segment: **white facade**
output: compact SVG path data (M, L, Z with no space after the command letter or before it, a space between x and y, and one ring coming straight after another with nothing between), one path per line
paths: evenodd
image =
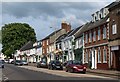
M96 12L93 14L92 15L92 19L93 17L92 21L94 22L106 17L108 14L109 13L108 8L102 8L101 10Z
M63 56L66 56L66 61L70 60L74 60L74 55L73 48L72 41L74 41L74 36L69 36L71 37L65 37L62 41L62 51L64 51L64 55L66 50L68 53L69 54Z

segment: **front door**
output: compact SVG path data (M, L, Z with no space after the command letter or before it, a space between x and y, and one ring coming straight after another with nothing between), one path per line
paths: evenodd
M116 68L119 72L120 70L120 51L115 51L116 63Z

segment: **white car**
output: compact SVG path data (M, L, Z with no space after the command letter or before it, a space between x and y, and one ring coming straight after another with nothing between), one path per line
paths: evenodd
M14 59L9 59L9 62L8 63L12 64L14 61Z

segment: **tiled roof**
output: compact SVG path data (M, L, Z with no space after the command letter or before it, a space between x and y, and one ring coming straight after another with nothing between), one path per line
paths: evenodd
M68 37L73 35L82 27L77 27L79 28L75 28L66 36Z
M120 4L120 0L118 3L118 1L114 1L116 2L113 2L105 7L107 8L111 8L119 4Z
M91 22L87 23L81 26L81 30L80 28L77 33L75 35L75 39L76 39L82 36L83 33L87 28L90 24L90 23Z
M42 41L46 39L50 39L48 38L53 35L63 29L59 29L55 31L50 34L41 40Z
M20 51L29 50L27 49L32 49L33 47L33 43L34 42L30 41L29 42L24 45L24 46L20 48Z
M86 26L84 27L86 28L85 31L90 30L103 24L106 23L109 17L109 13L106 17L98 21L94 22L88 22L90 23Z

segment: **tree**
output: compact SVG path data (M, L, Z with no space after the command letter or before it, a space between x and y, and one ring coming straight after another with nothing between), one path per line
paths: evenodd
M31 41L35 42L36 40L36 35L33 28L28 25L29 24L23 23L11 23L9 24L5 24L2 28L2 53L3 53L8 57L12 57L12 54L16 51L14 50L18 50L25 44L29 41Z

